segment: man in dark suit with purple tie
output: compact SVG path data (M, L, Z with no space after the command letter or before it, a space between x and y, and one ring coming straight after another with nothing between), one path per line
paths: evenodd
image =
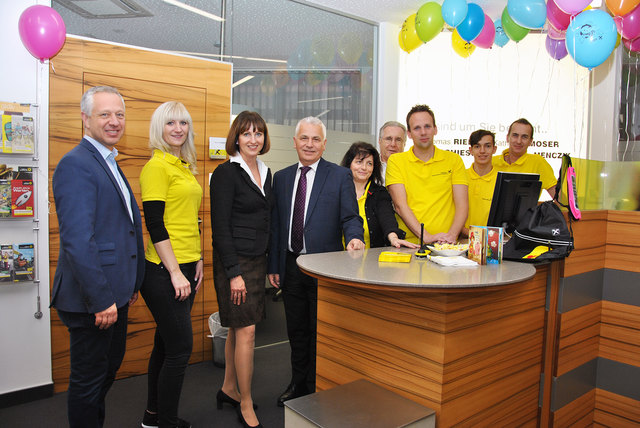
M81 107L85 135L81 142L61 159L55 170L52 183L60 236L60 252L53 285L51 306L56 308L61 321L67 326L70 334L70 373L68 395L68 415L70 427L94 428L103 426L105 417L105 397L114 380L125 353L128 307L136 301L143 278L145 263L140 214L130 186L115 160L117 153L115 146L124 134L125 116L124 101L116 89L111 87L93 87L82 96Z
M300 162L275 173L273 183L275 202L272 213L271 242L269 257L269 279L272 285L282 289L291 352L292 378L288 387L278 399L278 405L283 406L284 401L315 392L316 329L317 307L317 280L301 272L296 263L297 255L344 250L343 237L349 251L364 249L363 223L359 213L351 170L326 161L321 158L326 146L326 129L322 121L314 117L307 117L298 122L293 140Z

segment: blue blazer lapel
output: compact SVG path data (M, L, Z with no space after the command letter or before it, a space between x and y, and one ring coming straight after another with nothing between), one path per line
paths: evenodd
M81 142L82 145L88 149L109 178L112 184L115 188L119 196L124 208L128 216L128 210L125 198L119 185L109 166L106 161L102 156L90 142L85 139L84 138ZM119 166L116 161L117 168L127 187L133 200L133 193L130 187L128 182ZM134 200L131 201L133 207Z
M313 211L317 202L325 182L328 176L328 170L327 165L325 160L321 158L319 162L318 167L315 174L313 186L310 196L309 204L305 216L305 225L310 217L310 215Z

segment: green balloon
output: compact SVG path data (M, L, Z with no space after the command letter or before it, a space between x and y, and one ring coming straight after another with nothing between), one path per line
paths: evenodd
M502 14L501 20L503 29L505 33L509 38L515 42L519 42L528 34L530 30L519 25L515 23L508 13L507 7L505 7Z
M425 43L431 40L442 31L444 24L444 20L442 16L440 3L432 2L427 2L420 7L416 15L415 22L416 32L420 40Z

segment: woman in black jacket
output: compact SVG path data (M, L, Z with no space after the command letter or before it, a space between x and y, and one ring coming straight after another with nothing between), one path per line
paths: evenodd
M352 173L358 201L360 215L363 219L365 231L365 243L367 248L371 248L387 246L417 248L420 246L404 240L405 234L398 226L390 195L384 186L381 186L381 163L379 153L371 144L364 142L354 142L343 158L341 165L350 169Z
M227 137L226 148L230 160L216 167L211 177L210 186L211 215L213 234L213 259L214 281L222 326L229 327L225 348L225 376L223 384L216 397L218 410L226 402L237 409L239 419L245 427L261 427L255 413L251 393L255 332L255 324L265 318L265 284L267 271L266 256L269 239L272 199L270 170L257 156L269 151L270 144L266 123L257 112L242 111L233 122Z

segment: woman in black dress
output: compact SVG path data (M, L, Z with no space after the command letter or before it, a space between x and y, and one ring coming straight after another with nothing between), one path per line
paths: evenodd
M214 280L222 326L229 327L225 350L225 380L216 397L218 409L225 402L234 406L243 425L251 427L260 426L254 410L251 394L255 331L255 324L265 318L265 280L267 272L266 258L269 236L272 200L271 185L271 171L257 156L268 152L270 145L266 123L256 112L243 111L233 122L226 141L226 150L230 159L216 168L211 177L210 187L211 213L213 236L213 258Z
M402 246L413 248L419 248L419 246L404 240L405 234L398 226L390 195L385 187L381 185L381 163L379 153L371 144L364 142L354 142L342 159L341 165L348 168L352 171L360 215L363 219L365 231L365 242L366 248L382 247L391 245L398 248Z

